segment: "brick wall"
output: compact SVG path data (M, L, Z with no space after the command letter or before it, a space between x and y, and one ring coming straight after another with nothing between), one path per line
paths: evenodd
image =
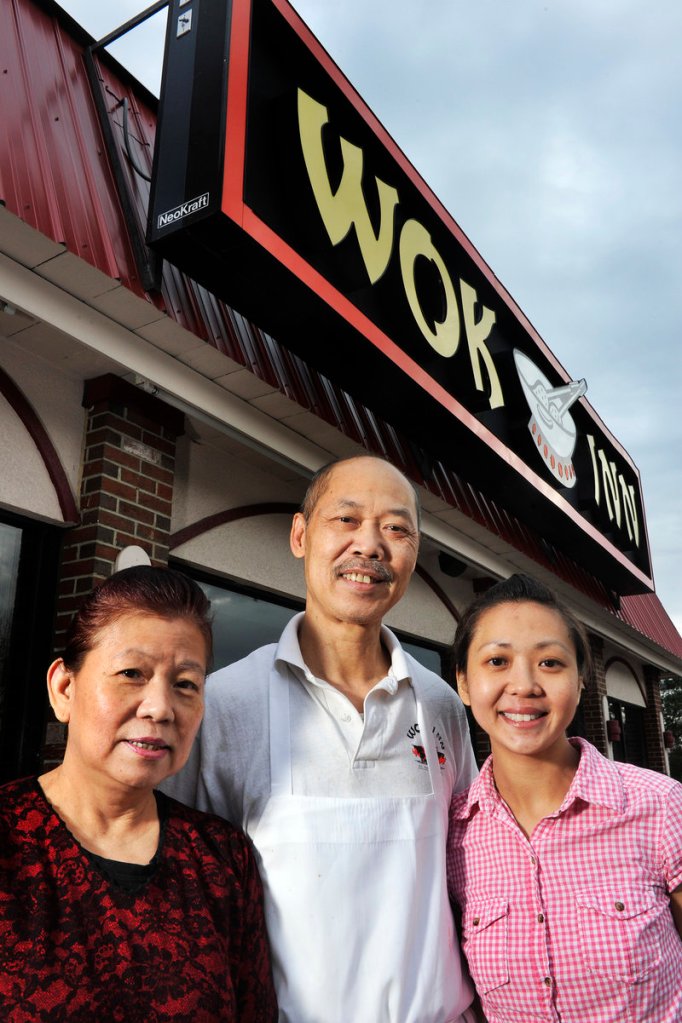
M607 693L604 660L604 643L600 637L590 635L590 645L592 654L594 671L592 684L586 687L581 703L585 736L604 756L608 756L608 750L604 712L604 698Z
M644 668L644 678L646 690L646 707L644 717L644 727L647 762L648 768L667 774L667 768L663 742L661 717L660 671L648 664Z
M80 495L81 522L66 535L62 553L55 631L55 651L60 650L68 623L84 597L96 583L112 574L117 555L125 546L136 545L144 549L153 564L164 565L168 559L175 464L176 438L184 431L184 416L174 408L114 375L108 375L85 382L83 404L87 410ZM47 727L43 758L46 767L61 760L65 738L65 727L51 720Z

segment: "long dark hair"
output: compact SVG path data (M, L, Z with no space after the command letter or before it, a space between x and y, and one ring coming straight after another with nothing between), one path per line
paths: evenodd
M210 602L201 589L193 580L175 570L145 566L134 566L117 572L95 588L86 598L72 620L66 634L63 661L67 669L78 673L86 655L96 644L98 633L123 615L141 613L168 619L186 618L193 622L202 634L206 643L207 669L210 665L213 651L212 622L210 615Z
M483 613L499 604L528 602L539 604L557 612L563 619L575 648L578 671L584 685L588 686L592 682L593 662L588 637L584 627L570 610L562 603L551 589L532 577L518 573L494 585L470 604L463 614L456 631L453 648L455 668L457 673L465 675L469 649L474 632Z

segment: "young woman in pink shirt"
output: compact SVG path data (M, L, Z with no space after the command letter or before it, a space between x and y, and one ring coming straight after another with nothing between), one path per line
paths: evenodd
M462 944L488 1023L588 1023L679 1023L682 1019L682 785L661 774L607 759L585 740L565 736L592 672L589 644L583 627L544 585L518 574L486 591L463 615L454 643L459 694L490 737L492 753L472 786L452 799L448 845L448 881L452 900L461 911Z

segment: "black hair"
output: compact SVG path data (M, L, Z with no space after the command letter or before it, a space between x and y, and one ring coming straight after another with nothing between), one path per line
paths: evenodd
M63 661L66 668L74 672L79 672L86 654L96 645L99 632L124 615L140 613L169 619L186 618L192 621L203 635L206 646L207 670L211 662L213 650L212 623L210 612L210 602L198 584L180 572L171 569L146 566L134 566L115 573L95 588L86 598L72 619L66 634Z

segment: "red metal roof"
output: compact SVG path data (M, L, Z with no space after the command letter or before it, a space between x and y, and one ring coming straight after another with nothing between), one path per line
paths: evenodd
M621 607L617 614L625 622L676 656L682 658L682 638L664 608L656 594L622 596Z
M250 322L165 262L158 290L145 291L135 253L135 236L144 237L150 184L133 170L124 151L123 124L124 100L128 105L132 153L137 164L150 175L156 122L156 100L108 55L94 57L94 68L129 194L131 218L126 219L84 63L84 51L94 41L51 0L3 0L0 30L0 200L21 219L161 309L181 325L371 451L385 454L416 482L565 581L672 654L682 658L682 639L655 594L617 598L597 579L506 512L497 500L476 490L440 462L433 463L405 437Z

